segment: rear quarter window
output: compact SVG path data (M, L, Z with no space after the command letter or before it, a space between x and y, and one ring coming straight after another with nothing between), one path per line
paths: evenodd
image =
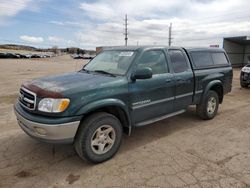
M195 67L200 68L209 67L214 65L211 55L209 52L191 52L191 56L194 63Z
M228 65L228 61L224 53L222 52L191 52L191 57L196 68L206 68L219 66Z
M228 63L228 61L224 53L212 53L212 58L215 65L227 65Z

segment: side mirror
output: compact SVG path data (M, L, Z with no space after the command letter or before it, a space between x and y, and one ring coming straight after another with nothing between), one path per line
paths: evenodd
M135 81L137 79L147 79L152 78L152 69L148 67L144 67L144 68L137 69L133 74L132 72L131 79L131 80Z

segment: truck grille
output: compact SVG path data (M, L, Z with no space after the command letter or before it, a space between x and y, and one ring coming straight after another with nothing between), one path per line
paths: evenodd
M20 104L24 107L30 110L34 110L36 105L36 94L22 87L20 90L19 99Z

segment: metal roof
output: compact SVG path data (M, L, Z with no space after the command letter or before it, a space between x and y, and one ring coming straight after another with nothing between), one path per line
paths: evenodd
M226 40L236 43L244 45L250 45L250 36L239 36L235 37L228 37L223 39Z

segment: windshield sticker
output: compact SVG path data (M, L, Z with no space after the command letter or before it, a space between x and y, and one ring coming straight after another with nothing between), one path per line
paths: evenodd
M125 56L130 57L135 53L131 51L125 51L123 52L122 52L118 55L121 56Z

